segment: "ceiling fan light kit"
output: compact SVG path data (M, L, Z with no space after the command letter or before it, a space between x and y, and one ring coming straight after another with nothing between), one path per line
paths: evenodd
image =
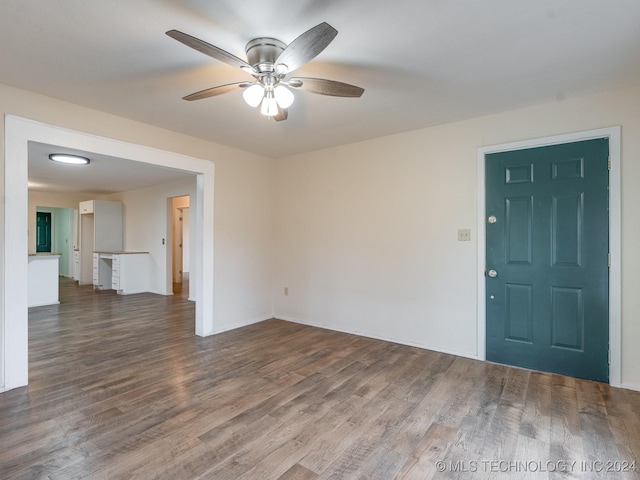
M246 103L250 106L255 108L261 103L264 97L265 89L259 84L253 84L245 89L243 93L243 97Z
M267 90L261 104L261 113L268 117L273 117L277 115L279 106L272 91Z
M281 84L274 88L274 93L276 100L278 104L281 108L289 108L293 103L295 98L293 94L287 87Z
M227 64L240 68L254 77L254 82L239 82L211 88L183 97L189 101L207 98L243 88L243 98L248 105L255 108L259 106L262 114L277 121L285 120L288 115L288 108L293 104L295 97L290 88L298 89L322 95L342 97L360 97L365 90L360 87L326 79L296 77L287 77L290 73L299 68L314 58L329 45L338 32L327 23L323 22L302 34L288 45L275 38L267 37L259 37L248 42L245 48L247 62L215 46L177 30L168 30L167 35L186 45Z

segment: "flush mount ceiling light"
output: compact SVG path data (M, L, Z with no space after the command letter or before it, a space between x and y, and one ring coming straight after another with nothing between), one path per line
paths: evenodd
M248 42L245 48L247 62L218 47L176 30L166 31L167 35L194 49L232 66L238 67L255 78L254 82L239 82L210 88L184 97L185 100L197 100L219 95L238 89L244 89L243 96L247 104L255 108L259 106L262 114L277 121L285 120L288 115L288 109L295 100L290 88L298 89L318 94L340 97L360 97L364 91L361 87L326 79L298 77L287 78L287 76L314 58L329 45L338 32L327 23L323 22L302 34L288 45L274 38L266 37L256 38Z
M79 165L85 165L90 163L89 159L85 157L77 155L59 153L49 154L49 159L56 162L68 164Z

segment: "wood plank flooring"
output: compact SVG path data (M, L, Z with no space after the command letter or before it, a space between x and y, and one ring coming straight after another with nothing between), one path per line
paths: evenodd
M357 479L508 478L557 479L640 478L633 466L640 468L640 393L561 376L527 371L276 320L271 320L208 338L194 336L194 305L179 294L169 298L150 294L122 296L62 281L60 305L30 309L30 386L0 394L0 479L265 479L282 480Z

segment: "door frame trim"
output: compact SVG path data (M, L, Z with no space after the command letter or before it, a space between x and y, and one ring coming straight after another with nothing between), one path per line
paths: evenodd
M602 138L608 138L611 167L609 175L609 246L611 257L611 266L609 270L609 347L610 351L609 382L613 387L621 387L621 264L621 178L620 174L621 156L621 126L604 128L514 142L479 147L477 151L478 205L477 279L478 319L477 345L478 359L486 361L486 287L485 283L486 253L485 201L486 195L485 162L486 155L493 153L518 150Z

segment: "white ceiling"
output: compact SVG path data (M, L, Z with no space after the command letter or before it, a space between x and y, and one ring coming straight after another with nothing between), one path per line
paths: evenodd
M30 190L63 193L83 193L89 195L105 195L170 183L189 178L194 178L194 173L157 166L114 157L30 141L28 147L28 178ZM53 162L49 158L50 153L72 153L81 155L90 159L90 163L86 165L70 165Z
M229 146L274 157L279 157L547 102L553 102L601 90L640 83L640 0L295 0L99 0L1 0L0 5L0 82ZM298 91L286 122L268 120L243 102L240 91L191 103L181 99L184 95L217 85L251 79L246 73L193 50L165 35L169 29L179 29L245 59L244 46L253 37L272 36L288 43L303 32L325 20L340 33L318 57L297 71L296 75L322 77L358 85L367 90L361 98L334 98Z

